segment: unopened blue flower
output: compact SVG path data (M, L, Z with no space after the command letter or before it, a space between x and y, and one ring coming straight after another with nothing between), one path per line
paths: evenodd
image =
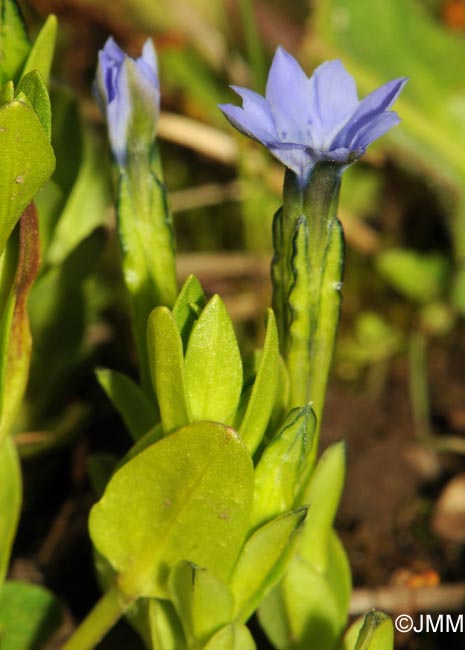
M125 165L128 149L142 149L150 146L154 138L159 114L160 96L157 59L152 41L148 39L144 45L141 56L136 59L127 56L111 36L106 42L104 47L99 53L99 60L93 90L98 103L107 121L110 145L114 156L119 165Z
M229 104L219 106L227 118L241 132L265 145L275 157L296 173L302 183L307 180L314 165L320 161L333 161L344 166L358 159L365 151L368 145L399 123L400 119L396 113L389 110L408 79L401 78L390 81L359 101L355 81L338 59L324 63L317 68L309 79L296 60L280 46L274 57L268 77L265 97L245 88L232 86L233 90L243 99L243 108Z

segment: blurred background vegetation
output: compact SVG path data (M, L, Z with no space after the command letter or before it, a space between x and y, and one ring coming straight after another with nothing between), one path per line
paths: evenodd
M57 171L37 200L41 220L42 268L29 304L35 345L30 385L17 434L26 469L26 509L16 547L15 576L43 580L70 603L74 616L81 616L88 605L86 590L95 589L86 534L86 516L92 497L85 473L90 452L122 453L130 446L123 425L95 381L94 368L103 365L135 375L134 350L129 331L126 300L119 268L110 190L111 178L101 118L90 91L99 50L110 33L129 54L137 56L147 35L153 38L159 55L162 97L159 137L166 184L170 193L178 245L180 279L192 272L198 275L209 293L220 292L230 309L245 352L263 335L263 312L270 299L271 219L279 205L283 171L264 149L234 132L215 105L235 99L227 84L245 85L263 93L272 53L280 43L297 57L309 74L322 60L339 57L357 80L361 96L394 77L411 77L395 107L403 121L344 176L340 214L348 241L342 319L324 426L323 445L343 436L349 443L349 473L339 526L350 555L356 587L388 586L418 576L434 575L434 583L464 581L463 554L465 535L465 405L464 396L465 338L465 0L217 0L34 0L20 2L33 35L50 12L59 16L59 42L51 87ZM436 648L440 638L399 638L399 647ZM103 647L124 647L126 629L122 623ZM454 488L460 496L447 499Z

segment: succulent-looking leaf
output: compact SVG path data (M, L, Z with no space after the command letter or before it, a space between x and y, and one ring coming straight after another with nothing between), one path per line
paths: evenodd
M170 576L169 583L172 600L183 623L185 633L189 643L193 645L197 644L201 647L221 628L226 625L232 620L234 600L231 592L227 585L206 570L186 562L183 562L172 569Z
M126 617L131 625L137 630L144 640L147 648L153 648L153 650L187 650L187 648L181 623L171 602L154 598L137 600L126 613Z
M185 384L184 362L182 340L178 329L171 312L167 307L158 307L149 315L147 331L147 346L149 367L153 385L159 406L162 423L166 434L189 423L191 418Z
M255 531L243 547L231 577L230 585L234 596L235 610L235 619L245 623L269 590L277 583L285 569L286 562L291 548L291 541L296 531L305 519L307 512L307 508L301 508L297 510L278 517Z
M365 617L354 645L348 646L344 642L344 650L392 650L394 642L394 634L392 621L390 617L382 612L378 611L371 611ZM348 637L350 633L349 629Z
M241 547L248 523L253 489L253 469L250 456L237 434L230 428L210 422L199 422L180 429L141 452L113 475L102 498L91 511L89 526L92 540L96 548L110 563L118 574L119 589L129 597L168 597L166 582L170 567L185 559L207 569L220 579L227 579Z
M20 466L15 444L11 436L7 436L0 444L0 510L1 514L0 521L0 594L7 569L14 537L15 535L20 513L22 492Z
M211 420L231 424L238 404L242 387L242 362L233 326L224 304L216 294L209 302L194 325L189 341L185 358L185 382L191 412L193 420Z
M126 426L132 437L136 442L155 425L156 414L154 405L142 390L131 378L124 374L113 370L105 369L98 369L96 373L98 381L111 401L122 417Z
M55 162L53 151L40 121L33 109L22 102L16 101L0 106L0 149L2 153L0 160L0 255L3 251L7 240L16 223L35 195L53 173Z
M267 327L263 351L261 356L260 363L246 411L240 427L239 432L251 454L256 450L264 434L273 410L279 378L279 346L278 335L275 318L271 308L268 312Z

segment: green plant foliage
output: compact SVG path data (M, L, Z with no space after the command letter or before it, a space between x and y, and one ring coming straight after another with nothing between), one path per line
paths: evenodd
M55 165L55 158L47 134L33 109L22 102L16 100L0 107L0 148L2 152L0 159L0 254L4 250L7 240L19 218L38 191L49 178L53 172Z
M23 76L35 70L39 72L46 84L48 83L54 52L57 30L57 18L53 15L49 15L46 20L34 42L30 51L22 72Z
M254 499L251 520L252 527L258 525L285 512L294 506L299 479L304 469L313 447L316 422L314 414L310 406L300 409L294 409L290 414L272 442L265 449L255 470L255 482Z
M92 539L97 550L107 559L118 574L118 583L123 593L132 598L143 596L167 597L168 568L184 560L192 562L209 570L220 579L225 579L231 570L243 541L250 512L253 487L253 471L250 457L240 438L229 428L209 422L198 422L183 428L144 450L113 475L101 500L91 511L89 526Z
M342 650L392 650L394 641L393 624L389 616L379 611L370 611L365 617L361 618L354 622L345 635Z
M31 345L31 338L27 308L27 301L32 284L37 274L39 262L39 244L37 214L34 205L30 204L25 211L20 221L19 249L15 276L0 321L0 442L9 434L23 397L28 377L30 363Z
M280 579L285 567L285 562L289 554L291 539L306 517L307 509L304 507L276 518L255 531L245 544L234 568L230 583L231 589L234 595L235 609L235 618L243 623L247 621L270 588Z
M239 429L239 433L242 437L251 454L256 450L264 434L274 407L279 378L279 342L275 318L271 308L268 312L268 319L264 345L256 376L246 410Z
M214 296L209 302L194 325L189 340L185 358L185 385L193 420L211 420L231 424L238 404L242 388L242 362L233 326L223 302L218 296Z
M410 250L397 248L383 251L376 257L376 266L379 273L386 281L391 286L408 299L421 304L425 304L442 296L450 285L451 276L451 270L449 262L442 254L421 254Z
M164 430L168 433L189 423L191 418L186 388L182 339L172 314L167 307L158 307L151 313L148 321L147 338L147 344L149 367L159 406L161 418Z
M317 644L320 650L332 650L339 639L346 623L351 587L350 569L345 552L332 527L342 489L345 470L345 449L343 443L337 443L327 450L317 465L303 496L303 500L309 507L309 515L296 541L293 555L287 567L285 575L280 584L272 590L260 607L260 621L267 634L276 646L285 650L304 650Z
M154 426L156 418L156 414L154 405L135 382L125 374L113 370L105 369L98 369L96 373L98 381L113 404L122 417L125 424L134 441L138 440Z
M235 623L224 627L218 632L214 636L204 647L203 650L255 650L256 647L252 637L247 627L243 625Z
M1 85L10 80L17 81L20 75L23 65L29 54L31 47L23 17L18 4L15 0L1 0L0 5L0 83Z
M36 650L42 646L61 623L61 612L58 602L50 592L41 586L14 581L4 583L0 591L0 643L2 650Z
M26 75L22 77L16 89L16 98L21 101L26 101L27 104L31 106L39 119L46 134L49 140L51 139L51 109L50 98L45 84L41 75L37 70L33 70Z
M172 569L169 582L172 599L180 619L182 620L186 638L190 647L194 646L201 647L221 628L229 623L232 619L234 602L233 596L227 585L209 572L204 569L186 562L183 562Z
M194 323L197 319L201 311L206 306L206 300L203 290L199 281L194 275L190 275L179 293L172 311L174 319L182 338L184 351L187 347L188 339Z
M0 444L0 512L2 513L0 519L0 594L5 576L10 556L11 549L19 517L21 506L21 492L22 494L20 467L15 445L11 437L7 436Z

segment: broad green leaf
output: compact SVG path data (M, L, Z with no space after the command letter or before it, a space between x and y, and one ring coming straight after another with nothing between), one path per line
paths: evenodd
M7 569L10 557L11 549L19 518L22 497L21 472L16 448L12 437L8 436L0 444L0 512L2 513L0 519L0 593Z
M392 650L394 646L394 633L392 621L390 617L382 612L378 611L371 611L366 615L358 635L355 645L348 646L344 642L344 650Z
M17 0L0 0L0 83L2 84L10 80L17 81L20 75L23 66L29 54L31 47L23 17Z
M197 319L201 311L206 306L206 300L203 290L199 281L194 275L190 275L185 282L177 298L172 311L174 320L181 335L184 351L187 347L188 339L194 323Z
M189 341L185 359L185 383L193 420L210 420L228 423L232 422L239 400L242 387L242 364L238 346L232 323L222 300L216 295L209 302L194 325Z
M160 411L161 419L166 434L189 423L191 419L185 385L183 348L180 334L171 312L167 307L158 307L149 315L147 330L147 349L150 372Z
M0 324L0 441L9 433L21 403L25 390L29 372L31 349L31 337L27 307L27 302L30 290L37 274L39 263L39 241L37 215L34 205L30 204L25 211L20 220L20 235L18 259L14 281Z
M44 81L41 75L37 70L33 70L26 75L22 77L16 89L16 96L23 94L39 119L46 134L49 140L51 139L51 107L50 98Z
M55 47L57 28L57 18L53 15L49 15L41 29L32 46L23 70L23 76L34 70L38 70L47 85L48 81Z
M275 519L256 530L244 546L236 564L230 582L230 586L234 596L236 620L246 622L266 594L278 581L284 572L287 558L291 549L291 542L296 531L305 519L307 512L307 508L301 508Z
M196 642L201 647L221 628L229 623L232 619L234 600L231 592L226 584L204 569L186 562L183 562L172 569L169 582L173 602L184 627L187 638L193 646Z
M257 650L252 636L246 626L235 623L236 624L231 624L223 628L213 636L208 643L204 646L203 650Z
M279 377L279 346L278 335L275 318L271 308L268 312L267 327L263 351L261 356L260 363L246 411L240 427L239 432L251 454L256 450L265 432L274 406Z
M320 650L335 650L346 624L350 593L350 571L346 557L337 538L334 534L330 540L328 550L328 572L332 572L332 577L320 572L306 562L299 553L295 553L289 564L284 579L267 596L259 609L259 620L267 635L280 650L305 650L316 647Z
M8 238L18 220L35 195L52 174L55 164L53 151L39 119L31 108L22 102L15 101L0 107L0 149L2 153L0 160L0 254L4 249Z
M328 566L328 541L332 533L332 527L339 503L345 478L346 453L345 443L341 441L328 448L318 462L303 498L303 502L309 506L311 515L305 525L299 541L299 554L318 570L323 572Z
M60 625L62 616L58 601L49 591L39 586L15 581L11 581L4 584L0 591L0 646L2 650L36 650L43 647L47 640Z
M250 513L253 487L253 470L250 456L237 434L230 428L210 422L199 422L184 427L144 450L113 475L102 499L92 508L89 525L91 537L96 548L110 563L118 574L118 583L122 592L132 597L167 597L166 581L170 567L184 560L192 562L207 569L220 579L227 579L243 541Z
M444 256L439 254L422 254L406 249L392 249L381 252L376 259L376 268L385 281L405 297L419 303L426 303L438 298L443 295L450 284L450 264Z
M275 438L265 449L255 470L255 483L253 507L250 526L254 527L268 520L293 508L296 500L299 477L312 450L316 421L312 408L308 406L302 409L293 409Z
M136 441L149 431L155 424L156 416L154 405L142 390L131 378L124 374L110 369L98 369L96 372L97 379L114 406L118 411L122 417L125 424L133 439Z

